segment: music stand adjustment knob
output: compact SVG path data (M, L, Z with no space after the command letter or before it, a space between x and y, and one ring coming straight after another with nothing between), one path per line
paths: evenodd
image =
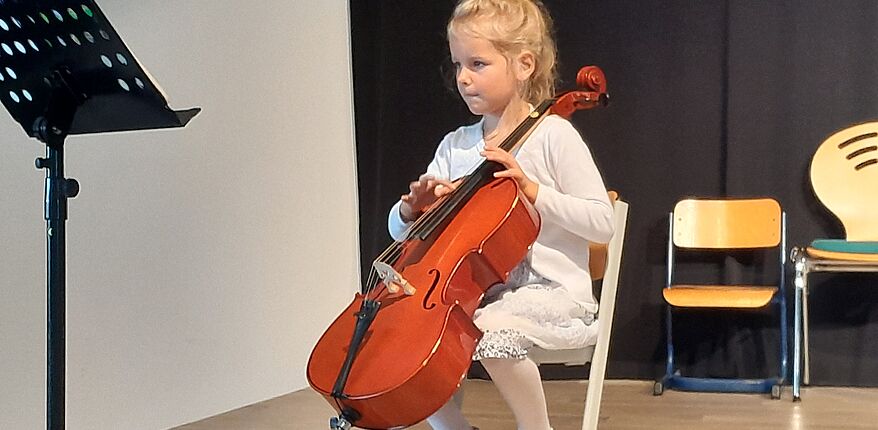
M77 180L70 178L64 179L63 188L64 194L69 198L73 198L77 196L80 190L80 186Z

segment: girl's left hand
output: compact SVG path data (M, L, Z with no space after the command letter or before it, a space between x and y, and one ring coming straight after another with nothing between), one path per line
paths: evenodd
M514 179L518 184L521 190L531 203L535 202L539 189L539 185L528 177L521 169L515 158L509 153L497 147L486 147L480 154L488 160L502 164L507 170L494 173L494 177L499 178L506 177Z

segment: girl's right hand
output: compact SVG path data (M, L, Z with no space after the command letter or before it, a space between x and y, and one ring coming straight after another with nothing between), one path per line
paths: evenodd
M444 179L440 179L428 174L423 174L417 181L411 182L409 186L410 192L401 196L400 215L403 221L407 223L416 220L424 211L429 206L443 196L451 192L456 188L457 184Z

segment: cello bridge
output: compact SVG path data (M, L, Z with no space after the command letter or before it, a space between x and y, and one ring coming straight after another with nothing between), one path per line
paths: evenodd
M401 288L407 296L415 295L416 289L406 280L391 266L385 263L377 261L373 261L373 267L384 283L390 293L397 293Z

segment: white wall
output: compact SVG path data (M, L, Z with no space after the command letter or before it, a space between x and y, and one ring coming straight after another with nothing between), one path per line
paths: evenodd
M173 108L203 107L203 112L184 129L71 137L66 146L68 176L79 180L83 190L70 204L68 231L67 429L161 429L188 422L305 387L305 365L311 348L330 321L349 301L357 287L356 204L347 1L275 0L238 1L228 0L102 0L98 2L126 43L166 90ZM45 427L45 247L42 214L43 172L33 168L33 159L43 154L44 146L26 136L7 114L0 115L0 429L35 429Z

